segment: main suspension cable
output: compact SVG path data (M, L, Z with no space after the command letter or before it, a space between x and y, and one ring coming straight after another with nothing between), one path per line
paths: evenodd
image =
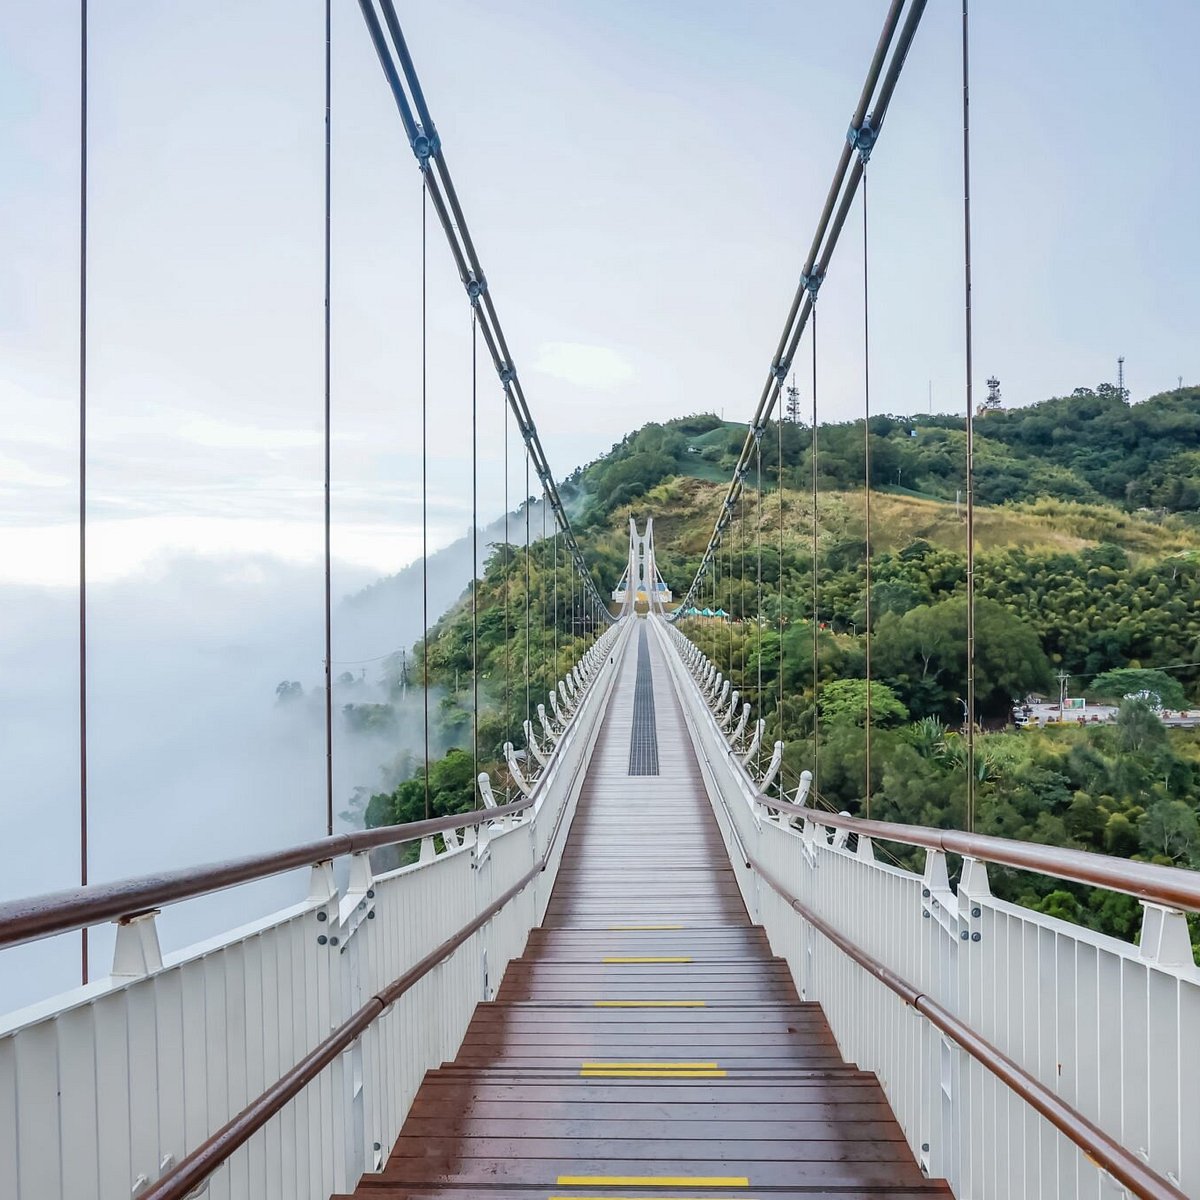
M866 683L865 744L865 814L868 820L871 816L873 787L872 780L872 726L873 722L872 697L873 682L872 667L872 517L871 442L869 302L868 243L868 204L867 173L864 169L862 188L863 280L864 424L865 603L865 671Z
M80 0L80 98L79 319L78 555L79 759L79 815L80 819L79 860L80 886L87 886L89 875L88 755L87 606L87 378L88 152L88 0ZM89 954L88 929L81 930L81 982L86 985L89 981Z
M597 617L602 607L607 621L612 619L606 606L600 605L597 590L577 541L526 400L523 387L498 318L492 292L483 271L449 168L392 0L359 0L359 7L405 129L411 148L426 179L428 194L446 238L461 281L469 297L480 302L479 325L486 346L538 476L546 490L550 504L586 593L591 596Z
M324 496L324 628L325 650L326 830L328 837L333 835L333 747L331 545L331 126L332 70L331 50L332 0L325 0L325 90L324 153Z
M851 123L796 291L726 495L726 502L732 502L740 491L753 447L753 431L771 416L814 305L817 292L827 275L829 265L852 205L863 171L862 149L873 147L879 136L902 69L926 5L926 0L912 0L902 27L896 36L905 0L892 0ZM681 611L691 602L699 582L716 549L720 522L726 512L724 508L689 589L680 606ZM851 166L855 148L861 155Z
M974 420L972 375L973 363L971 290L972 286L971 247L969 100L969 47L968 0L962 0L962 92L964 219L964 283L966 402L966 552L967 631L966 662L967 679L966 748L967 788L966 823L968 832L975 828L976 781L975 762L976 743L975 614L974 463Z

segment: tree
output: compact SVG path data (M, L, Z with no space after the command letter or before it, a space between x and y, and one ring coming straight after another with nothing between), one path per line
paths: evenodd
M1119 668L1104 672L1093 680L1089 691L1098 697L1120 700L1126 697L1138 697L1148 700L1151 705L1167 709L1181 709L1186 707L1187 701L1183 686L1176 680L1161 670L1147 669Z
M939 716L956 724L963 719L958 699L966 695L966 599L956 595L932 605L920 605L901 616L889 612L880 619L875 644L879 671L893 682L900 699L912 711ZM1034 629L1001 603L980 597L976 603L976 641L975 680L978 717L1006 715L1014 698L1050 684L1050 667Z
M822 687L820 697L820 707L823 718L833 724L865 725L867 712L867 681L859 679L833 680ZM884 726L900 723L907 719L909 713L891 688L885 683L873 680L870 687L870 710L873 725Z
M1185 802L1178 800L1158 800L1138 820L1138 834L1143 849L1152 854L1162 854L1177 861L1186 860L1200 841L1200 826L1195 811Z
M1144 700L1133 698L1122 701L1116 719L1118 746L1124 751L1137 753L1165 741L1166 731L1157 715Z

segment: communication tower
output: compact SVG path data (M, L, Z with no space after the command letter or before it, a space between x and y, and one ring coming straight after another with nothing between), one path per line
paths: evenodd
M794 423L799 423L799 391L795 383L795 376L793 372L792 382L786 389L787 400L786 405L786 414L788 419Z

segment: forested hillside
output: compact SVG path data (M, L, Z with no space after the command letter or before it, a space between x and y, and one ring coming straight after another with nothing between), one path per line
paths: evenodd
M977 680L981 723L977 828L984 832L1188 864L1200 854L1200 762L1195 734L1167 730L1141 702L1126 702L1117 726L1038 732L1005 730L1013 702L1031 691L1057 694L1056 672L1069 672L1072 695L1102 687L1119 701L1121 670L1154 669L1189 701L1200 699L1200 479L1200 391L1186 388L1131 407L1109 387L1020 410L989 412L977 422L979 472L977 538ZM686 620L685 630L722 666L768 721L768 737L787 741L787 769L793 776L811 762L817 713L820 717L820 793L828 803L857 812L867 791L864 746L866 630L863 426L861 422L820 428L816 624L819 700L814 704L811 431L799 425L770 426L762 440L762 471L753 470L699 604L726 610L733 620ZM873 817L944 826L962 825L965 790L961 697L965 692L965 575L961 419L877 417L871 421L872 514ZM625 562L628 518L654 516L659 565L671 587L687 589L711 530L745 429L704 415L641 428L563 484L599 590L611 590ZM519 744L527 677L533 706L583 649L573 636L570 571L551 543L538 543L526 558L524 546L496 547L480 586L479 649L484 708L479 725L480 756L499 773L499 748L507 737ZM438 722L469 740L470 696L450 682L470 678L470 612L460 601L413 653L427 654L431 677L448 692L439 704ZM1120 934L1136 927L1136 904L1110 899L1093 911L1089 895L1025 877L996 883L1026 901ZM454 752L435 769L439 805L451 810L472 804L470 755ZM415 780L370 800L369 821L410 819L423 813L424 785Z

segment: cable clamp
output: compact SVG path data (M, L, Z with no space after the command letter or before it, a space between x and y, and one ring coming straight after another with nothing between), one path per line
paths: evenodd
M765 426L761 425L756 425L752 427L752 432L756 446L760 443L765 431Z
M771 369L771 373L775 380L782 384L791 368L791 364L790 360L782 360L772 363Z
M486 293L487 289L487 284L486 280L482 275L476 276L472 271L469 275L465 285L467 293L471 301L472 305L476 305L480 297Z
M502 363L498 370L498 374L501 382L506 387L515 381L516 378L515 369L506 363ZM524 439L528 442L528 434Z
M857 128L852 125L847 132L847 140L851 147L857 151L861 161L864 165L868 162L879 133L878 129L873 125L871 115L868 114L864 119L862 126Z
M440 139L435 129L431 127L428 132L418 125L417 132L411 140L411 147L422 169L426 169L430 158L436 157L440 150Z
M808 292L812 301L816 301L818 292L825 277L823 273L814 269L813 273L801 275L801 284Z

